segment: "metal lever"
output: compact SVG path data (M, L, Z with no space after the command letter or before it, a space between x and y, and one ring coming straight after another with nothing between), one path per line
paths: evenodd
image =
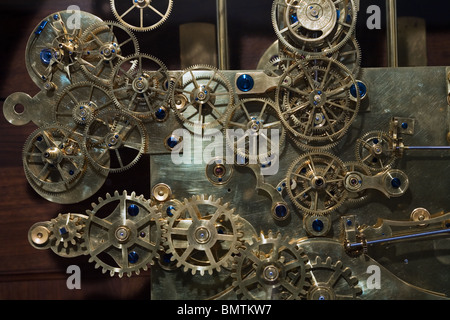
M360 231L356 230L355 216L348 216L342 217L342 223L345 234L344 247L348 254L357 254L363 252L367 252L367 248L369 245L385 243L413 239L423 238L431 236L447 234L450 233L450 223L448 223L450 217L450 213L423 220L403 221L379 220L375 226L365 228L364 230ZM392 234L391 226L408 228L415 227L424 228L424 226L434 225L441 224L441 228L435 227L429 227L430 230L426 231ZM377 234L388 235L384 237L377 237ZM375 239L367 240L368 237L372 237Z

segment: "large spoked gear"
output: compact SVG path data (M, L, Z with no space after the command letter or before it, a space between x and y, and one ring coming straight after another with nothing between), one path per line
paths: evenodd
M53 113L55 121L82 134L86 124L92 121L96 114L106 108L109 108L113 106L113 101L107 91L102 87L90 82L85 81L70 85L63 90L55 104Z
M107 21L94 24L85 30L81 38L83 45L83 61L81 61L81 69L87 77L96 83L103 86L108 87L111 80L111 74L114 68L120 61L125 59L125 57L137 54L139 53L139 44L137 39L133 33L119 23L110 21Z
M357 139L355 148L356 158L361 164L368 168L373 172L380 172L391 168L395 163L397 159L395 152L393 149L393 140L388 133L381 131L369 131L360 138Z
M312 300L344 300L357 299L362 293L362 289L358 285L358 279L354 276L352 276L352 272L350 268L344 266L340 260L333 264L331 257L327 257L324 262L320 256L317 256L315 260L311 264L310 274L311 286L307 293L307 299Z
M126 27L132 30L143 32L152 30L158 27L166 21L171 12L173 4L173 0L125 0L127 1L110 0L111 8L114 15L117 20Z
M347 197L347 191L344 185L344 180L347 170L343 162L335 156L326 152L311 152L302 155L293 162L288 170L286 181L291 181L291 186L287 190L289 197L298 209L302 210L305 214L322 215L328 214L334 211L343 204Z
M57 254L64 257L74 257L82 254L86 254L87 248L83 236L86 221L88 217L84 215L69 213L65 214L60 214L55 218L51 220L49 229L50 233L51 249Z
M117 106L121 109L131 113L135 116L141 119L150 119L155 116L155 112L161 107L167 108L169 104L169 78L167 68L161 61L154 57L146 54L136 54L128 57L118 63L112 72L110 85L109 89Z
M41 88L49 91L64 87L67 83L71 83L80 69L80 59L83 55L83 45L81 39L81 34L90 24L102 21L101 19L92 14L81 11L77 12L79 19L73 19L73 11L68 10L54 13L46 17L35 29L28 41L26 49L26 66L30 76L35 83Z
M278 117L276 104L272 100L260 98L241 99L228 113L224 125L226 140L228 147L237 155L243 158L248 159L250 163L265 163L268 158L272 156L279 157L284 147L285 134L285 129ZM279 142L272 141L275 133Z
M215 270L219 272L224 268L230 268L233 256L238 252L238 248L241 244L242 234L240 230L239 216L235 214L234 209L230 209L228 203L223 204L221 199L216 200L211 196L200 195L187 199L179 206L172 210L172 215L167 217L167 223L164 227L166 230L164 237L166 238L164 245L168 248L166 252L171 255L171 261L176 262L176 267L182 267L186 273L189 269L193 275L199 272L201 276L207 272L211 275Z
M223 124L229 107L233 106L234 100L234 93L230 82L219 70L213 67L204 65L196 65L185 70L178 76L173 85L171 92L171 99L172 107L178 117L188 129L192 130L196 128L205 129L216 127Z
M245 249L241 248L239 254L235 256L232 276L234 279L233 285L236 289L236 293L245 299L258 300L287 300L300 299L306 295L308 284L309 269L308 260L302 249L294 244L290 243L288 238L282 239L281 234L274 236L270 231L267 238L262 232L259 239L253 239L253 243L248 245Z
M87 124L84 133L84 141L83 146L88 159L93 166L102 173L117 173L127 170L136 164L147 149L147 135L145 129L140 120L125 112L113 109L106 109L97 114L91 122Z
M38 193L51 195L64 193L73 188L83 176L86 170L87 163L85 154L82 149L82 143L79 135L73 132L72 130L60 125L48 125L40 128L33 132L28 138L24 147L22 157L25 174L30 184Z
M294 53L306 56L310 55L319 56L334 53L349 41L353 34L356 26L357 10L354 0L343 1L321 0L274 0L272 8L272 21L275 32L281 44Z
M309 58L299 61L288 69L280 79L276 92L276 101L279 107L280 119L292 135L295 141L301 148L308 149L326 148L337 144L344 135L358 114L360 102L358 93L356 99L350 99L350 88L357 83L350 70L335 60L324 57L319 58Z
M86 211L89 216L86 222L84 237L90 257L89 262L95 262L95 268L102 267L103 274L109 271L111 276L118 274L121 278L125 273L129 278L134 271L137 275L142 270L148 270L148 264L152 265L159 256L158 251L162 250L161 242L162 226L161 215L155 206L151 206L149 201L142 196L137 196L133 191L130 195L125 191L121 194L116 191L113 196L107 194L105 199L99 198L97 204L93 203L93 208Z

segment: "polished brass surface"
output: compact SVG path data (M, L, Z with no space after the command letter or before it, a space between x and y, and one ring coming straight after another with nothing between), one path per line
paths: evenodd
M151 267L152 299L390 299L447 299L450 294L449 255L450 214L447 192L450 188L448 153L450 71L447 67L361 68L361 53L354 30L360 1L317 1L274 0L271 15L276 40L260 59L256 70L231 70L203 64L189 66L182 70L169 70L161 59L142 52L132 30L142 32L156 29L170 16L172 1L140 0L125 2L125 8L118 8L119 1L111 0L111 9L119 22L106 21L82 11L80 29L68 31L65 12L51 14L36 28L27 45L27 65L30 76L41 91L33 97L25 93L12 93L3 104L4 118L18 127L32 122L38 127L26 141L22 155L25 177L35 192L52 203L71 204L98 197L84 213L60 213L49 221L38 222L29 229L28 240L38 250L50 249L62 259L87 254L94 267L113 276L133 275ZM114 194L98 195L110 174L126 172L140 161L149 161L151 189L143 196L117 185ZM156 15L149 21L145 11Z

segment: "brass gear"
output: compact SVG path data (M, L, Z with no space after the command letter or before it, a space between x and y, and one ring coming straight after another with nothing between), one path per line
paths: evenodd
M84 215L70 213L64 214L60 213L55 219L51 219L49 228L50 232L51 250L62 257L73 257L86 254L87 248L84 241L83 236L86 220L88 217Z
M111 74L116 65L127 56L134 55L139 53L139 44L135 35L129 30L119 23L112 21L104 21L92 25L85 30L81 37L83 45L83 56L80 62L82 70L86 77L98 84L107 87L109 86L111 79Z
M228 203L222 204L222 199L215 200L213 196L197 195L189 199L185 199L181 206L177 206L172 212L172 216L167 217L164 227L166 231L164 236L166 240L163 245L167 247L166 253L171 255L171 261L176 262L176 267L182 267L186 273L189 269L193 275L198 272L203 275L207 272L211 275L215 270L219 272L224 268L230 267L234 255L238 252L238 248L241 244L242 234L240 230L241 226L238 219L238 215L230 208Z
M277 55L273 57L265 64L264 68L264 72L268 75L272 77L278 77L282 75L290 66L296 62L296 60L292 57L280 51Z
M173 0L130 0L126 1L110 0L111 9L116 19L126 27L132 30L140 32L150 31L155 29L165 22L168 18L171 12L173 5Z
M100 18L88 12L80 11L80 26L74 26L68 21L72 19L73 13L69 10L64 10L49 15L41 21L30 36L27 44L25 57L27 70L30 76L39 88L50 91L57 90L64 88L67 84L84 78L84 76L80 77L80 63L79 59L82 58L82 52L83 44L81 40L81 34L90 24L102 21Z
M309 282L307 281L309 268L307 263L308 259L301 248L290 242L288 238L282 238L281 234L274 235L270 231L266 237L261 231L259 238L254 238L253 243L249 244L244 248L240 248L238 255L235 255L232 272L232 276L234 280L233 285L239 297L246 299L257 300L288 300L299 299L306 295L306 291Z
M294 160L287 172L286 181L295 181L294 187L288 187L287 190L289 197L296 207L306 214L317 215L323 215L328 214L334 211L343 204L347 197L347 192L344 186L344 178L347 170L343 162L338 158L330 153L321 151L323 152L312 152L306 153Z
M169 77L167 67L158 59L150 55L144 54L135 54L127 57L117 64L112 73L109 89L117 107L128 112L141 119L145 120L153 118L159 107L167 107L169 104L170 92Z
M243 99L229 110L224 125L225 136L227 145L237 155L243 158L248 159L250 163L263 163L271 156L280 156L283 150L286 133L284 127L278 117L277 106L272 100L261 98L251 98L247 99ZM272 152L272 135L268 136L271 129L279 130L278 142L278 153ZM265 143L267 152L261 153L261 150L256 149ZM234 135L238 133L237 129L242 135L235 139ZM249 150L252 145L255 150ZM252 143L249 142L252 138Z
M108 108L97 114L91 122L87 124L84 133L84 141L83 146L88 159L93 166L102 173L116 173L125 171L135 165L147 150L147 134L145 128L139 119L128 113L116 109Z
M74 187L83 176L86 170L86 157L83 151L81 137L70 129L58 124L46 125L35 130L28 138L24 146L22 157L25 174L31 186L39 193L63 193Z
M83 133L86 124L92 121L96 114L106 108L113 106L113 101L106 89L94 83L86 81L71 84L63 90L59 96L57 101L55 104L53 113L55 122L59 123L78 132Z
M392 150L393 144L393 140L388 133L381 131L371 131L364 134L362 137L357 139L355 147L355 152L356 160L358 161L372 172L381 172L391 168L395 165L397 158L395 151Z
M358 279L354 276L352 276L352 272L350 268L344 266L340 260L335 263L334 264L331 257L327 257L324 262L320 256L317 256L315 260L311 264L310 275L311 273L311 285L307 293L307 299L312 300L340 300L357 299L362 293L362 289L358 285Z
M172 108L182 123L190 130L197 128L200 129L208 129L223 125L228 111L234 103L234 92L230 82L224 74L216 68L208 65L195 65L182 71L174 82L171 91L171 100Z
M359 96L353 101L350 97L350 88L356 81L349 70L340 63L332 59L324 57L307 58L291 66L281 77L276 92L276 101L279 107L280 119L295 139L306 148L318 148L335 144L343 137L358 114L360 100Z
M142 195L136 196L135 192L128 194L125 190L121 195L117 190L113 195L107 194L105 199L99 198L97 203L92 203L92 209L86 211L89 217L86 222L85 232L83 236L87 246L90 257L89 262L95 262L95 268L102 267L103 274L109 271L111 276L118 274L121 278L125 273L129 278L134 271L137 275L142 270L148 270L148 264L154 264L154 260L159 258L159 253L161 249L162 221L161 216L156 207L150 205L150 201L145 199Z
M274 0L271 14L273 27L281 45L285 47L290 51L297 54L305 56L319 56L331 54L337 51L350 40L355 31L357 16L357 9L354 0L342 1L334 2L330 0L308 0L304 1L288 0Z
M365 190L358 192L353 192L349 191L348 196L346 202L349 204L354 205L363 203L367 201L370 196L370 189L365 189ZM355 171L363 174L367 176L371 176L372 172L364 165L361 162L357 161L351 161L349 162L345 162L344 164L347 168L349 172Z

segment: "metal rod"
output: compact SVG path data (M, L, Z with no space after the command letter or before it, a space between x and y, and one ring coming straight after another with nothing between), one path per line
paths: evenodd
M397 149L404 148L402 149L409 150L450 150L450 146L406 146L402 147L397 147Z
M228 41L227 18L227 4L226 0L217 0L216 4L217 8L217 32L218 54L218 68L222 70L229 70L229 54Z
M368 241L367 240L366 245L368 245L387 242L396 241L414 238L419 238L434 235L442 234L446 233L450 233L450 228L448 229L444 229L413 234L398 236ZM353 243L349 245L351 246L349 247L359 247L363 245L360 243Z
M386 7L387 41L388 63L388 67L398 67L398 58L397 27L397 7L396 0L386 0Z

